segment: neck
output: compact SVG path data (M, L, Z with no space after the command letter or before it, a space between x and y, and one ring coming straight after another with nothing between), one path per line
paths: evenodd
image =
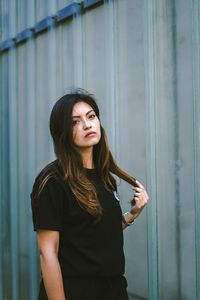
M80 153L83 161L83 164L84 168L92 169L94 168L93 155L93 148L88 148L90 149L84 149L84 150L82 149Z

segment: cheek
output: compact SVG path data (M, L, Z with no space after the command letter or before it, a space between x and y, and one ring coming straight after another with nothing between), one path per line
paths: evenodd
M99 121L98 120L97 127L98 131L101 137L101 126Z
M83 138L83 135L80 129L76 127L75 129L74 127L72 134L73 142L74 144L78 144L82 142Z
M72 136L73 142L75 143L78 139L78 131L75 129L73 129Z

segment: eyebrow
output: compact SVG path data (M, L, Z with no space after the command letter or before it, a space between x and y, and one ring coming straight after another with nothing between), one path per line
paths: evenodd
M89 111L86 113L86 116L90 113L95 111L93 109ZM82 116L72 116L72 118L80 118Z

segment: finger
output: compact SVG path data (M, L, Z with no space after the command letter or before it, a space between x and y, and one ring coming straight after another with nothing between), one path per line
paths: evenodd
M145 194L145 198L146 196L149 200L149 197L146 190L144 189L146 188L140 188L132 187L132 189L136 192L141 192L139 193L143 192Z
M136 193L135 192L134 197L138 197L138 199L141 195L141 193Z
M148 199L144 194L145 193L135 193L134 195L134 199L140 199L138 200L142 203L147 203Z
M142 192L144 189L137 187L132 187L133 190L140 192Z
M139 186L140 188L145 189L143 185L142 185L137 179L136 182Z
M149 197L145 189L144 192L145 196L148 200L149 198Z
M135 203L137 204L140 199L138 197L134 197Z

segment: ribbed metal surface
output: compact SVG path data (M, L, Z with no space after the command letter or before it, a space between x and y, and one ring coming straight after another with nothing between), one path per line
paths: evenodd
M34 178L39 170L48 162L54 158L52 143L48 129L48 119L53 104L69 87L76 86L87 89L96 95L101 111L101 120L108 134L111 148L121 166L140 180L146 185L150 195L150 201L147 209L133 226L125 231L126 274L128 279L130 299L147 299L152 300L169 299L200 300L200 209L199 205L200 193L200 70L200 42L199 38L200 18L200 4L198 0L183 1L153 0L116 0L96 1L32 1L2 0L0 6L0 20L1 24L0 41L0 232L0 299L11 300L36 300L40 276L36 240L33 232L29 196ZM127 184L121 183L119 188L124 212L128 209L131 196L131 189Z

